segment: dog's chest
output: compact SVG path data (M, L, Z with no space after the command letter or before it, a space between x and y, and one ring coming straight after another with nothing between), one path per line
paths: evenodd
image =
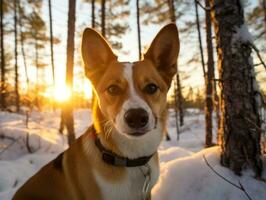
M110 181L112 179L108 178L106 179L95 172L95 178L98 185L101 191L101 196L102 196L104 200L109 200L113 199L120 200L141 200L143 199L142 194L143 187L144 185L145 177L142 170L138 167L133 167L135 168L127 168L127 175L122 180L114 182ZM159 175L159 171L158 166L153 163L149 165L151 166L151 172L150 189L154 186L157 180Z

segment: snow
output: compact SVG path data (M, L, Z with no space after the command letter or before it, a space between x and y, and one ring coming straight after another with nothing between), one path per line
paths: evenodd
M214 173L207 165L203 158L204 155L208 162L217 172L237 185L240 181L250 196L255 200L265 199L266 194L265 183L254 179L253 174L250 170L245 170L242 177L238 177L230 170L221 166L219 162L219 147L204 149L204 114L202 111L189 109L186 114L185 125L180 128L180 138L178 142L177 139L173 110L170 110L168 125L168 129L171 141L163 141L159 149L160 168L161 174L158 182L152 191L152 199L159 200L192 200L196 199L201 200L220 200L224 199L233 200L243 200L247 198L243 192L229 184ZM0 112L0 136L8 136L16 139L16 143L9 139L0 139L0 200L10 200L16 191L27 179L38 171L41 167L54 158L61 152L67 148L67 141L66 136L58 133L58 128L60 121L60 114L57 110L56 112L34 112L30 114L28 129L26 126L26 117L23 115L4 112ZM92 122L90 110L77 110L75 113L75 129L79 137ZM25 146L25 141L27 134L30 139L29 144L34 153L28 153L27 149ZM3 150L7 145L12 145L4 151ZM263 176L265 179L266 175L265 170ZM216 126L214 126L214 132L216 132ZM266 165L266 159L264 156L264 162Z
M236 27L235 30L235 35L234 33L232 41L242 41L244 43L251 43L252 45L253 41L253 38L248 29L247 25L244 22L240 27Z

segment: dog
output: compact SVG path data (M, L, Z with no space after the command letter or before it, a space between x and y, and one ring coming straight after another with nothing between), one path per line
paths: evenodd
M178 30L175 24L168 24L160 30L141 60L136 62L118 62L117 57L103 37L93 29L86 28L83 34L81 49L86 75L92 83L96 98L93 109L93 125L64 152L44 167L24 184L16 193L12 199L16 200L81 200L85 199L98 200L102 199L115 200L140 200L151 199L151 190L159 176L159 165L157 149L163 137L166 128L167 112L167 93L170 87L172 79L176 72L179 44Z

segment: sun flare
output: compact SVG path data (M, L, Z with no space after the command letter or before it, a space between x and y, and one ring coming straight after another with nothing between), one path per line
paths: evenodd
M70 88L69 88L66 86L60 86L62 87L57 87L54 89L53 96L54 100L58 102L64 102L68 100L68 98L69 100L71 96L71 92Z

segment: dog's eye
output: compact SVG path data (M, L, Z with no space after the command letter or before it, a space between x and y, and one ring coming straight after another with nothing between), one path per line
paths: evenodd
M156 93L157 89L158 91L158 86L152 83L148 84L147 84L144 89L144 92L151 95L155 93Z
M107 92L111 95L113 96L118 95L121 93L121 88L119 86L115 85L111 85L107 88Z

